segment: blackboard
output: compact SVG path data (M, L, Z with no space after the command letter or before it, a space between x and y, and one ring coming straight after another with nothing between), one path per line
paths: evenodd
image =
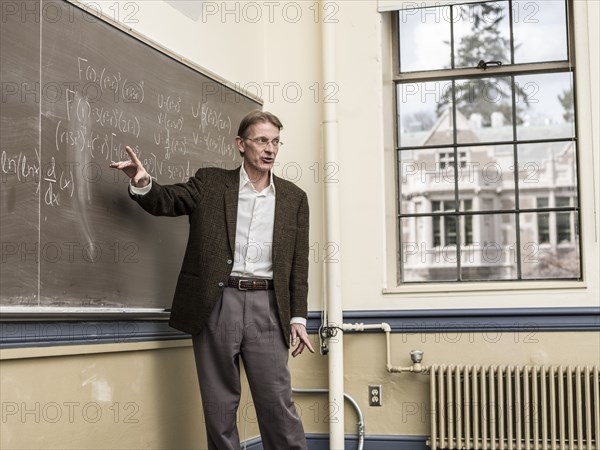
M188 234L188 218L157 218L147 214L127 196L128 179L120 172L109 168L110 161L126 159L125 146L132 146L151 175L162 185L185 181L201 166L233 168L241 163L234 141L240 119L250 110L262 107L260 101L241 94L229 84L107 19L101 19L71 2L56 0L44 11L45 1L2 2L0 53L2 93L0 121L0 196L1 204L0 235L2 248L0 302L5 312L19 306L34 311L52 308L139 310L144 309L169 309Z

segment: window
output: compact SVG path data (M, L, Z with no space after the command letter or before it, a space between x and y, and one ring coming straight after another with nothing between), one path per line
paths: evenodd
M441 152L438 156L438 161L441 169L445 169L454 167L454 152ZM464 168L466 167L466 152L458 152L458 161L459 167Z
M556 212L557 232L557 244L568 244L572 243L573 237L574 219L573 221L574 216L572 212ZM556 197L556 204L557 207L570 209L571 203L571 199L568 197Z
M451 245L456 246L458 242L458 235L463 236L463 245L473 243L472 238L472 216L467 216L460 224L461 229L459 234L457 228L457 223L456 218L446 214L445 212L455 210L455 201L434 201L432 204L432 212L441 214L433 217L433 242L434 247L443 247ZM468 200L461 200L462 205L462 209L470 210L472 201Z
M563 211L539 213L537 218L538 240L539 244L562 245L569 245L573 243L575 223L574 222L574 214L570 211L572 204L572 198L563 196L554 197L555 206ZM538 209L548 209L550 205L549 197L541 197L537 199L537 205Z
M550 213L539 213L537 217L538 223L538 240L537 240L539 244L546 244L550 243ZM547 208L549 204L547 197L541 197L537 199L537 205L538 209Z
M570 34L570 3L566 0L498 0L459 4L427 6L418 5L399 11L395 16L396 151L398 168L398 221L400 241L399 283L487 281L491 280L580 279L579 209L574 71Z

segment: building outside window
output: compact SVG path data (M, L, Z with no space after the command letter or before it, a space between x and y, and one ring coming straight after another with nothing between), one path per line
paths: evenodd
M454 152L442 152L438 154L438 158L440 169L444 169L449 168L454 166ZM458 163L460 168L465 168L467 163L467 157L466 152L458 152Z
M574 71L575 67L571 36L571 5L567 0L535 1L503 0L449 5L421 6L416 4L395 14L396 148L398 171L399 283L456 282L507 280L581 279L579 227L579 210Z
M455 218L446 214L445 211L455 211L455 206L454 201L432 201L432 212L441 214L432 217L433 227L433 237L434 247L443 247L451 245L457 246L459 235L463 238L462 245L473 244L472 221L472 216L467 216L464 220L460 222L461 228L460 233L458 232L457 225ZM460 209L467 210L471 210L472 200L461 200L462 204Z
M575 234L574 214L569 211L558 211L554 212L539 213L537 219L538 243L556 246L559 245L572 245ZM562 209L566 208L569 209L572 205L573 199L570 197L554 197L555 206ZM538 197L536 202L539 209L548 209L550 206L550 198L546 197Z

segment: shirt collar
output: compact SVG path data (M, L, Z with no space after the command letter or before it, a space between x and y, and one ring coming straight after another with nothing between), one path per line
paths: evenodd
M255 190L244 167L244 164L242 163L240 171L240 191L246 186L253 190ZM270 188L274 194L275 190L275 186L273 178L273 173L272 169L269 173L270 175L270 179L269 186L264 189Z

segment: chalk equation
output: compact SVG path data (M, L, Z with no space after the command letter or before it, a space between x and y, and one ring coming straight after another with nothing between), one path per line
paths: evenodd
M169 86L154 84L113 69L98 58L86 55L72 57L69 70L79 82L67 82L56 101L41 102L41 138L35 148L13 152L7 148L0 154L0 174L3 182L36 183L35 191L41 204L51 207L68 207L72 201L90 201L90 193L106 189L117 181L121 186L128 181L115 175L108 163L129 158L124 147L131 146L151 177L158 182L186 182L204 163L228 164L240 156L234 142L236 121L227 111L230 106L205 98L203 84L199 92L192 92L176 84ZM47 80L55 86L62 86L57 82Z

